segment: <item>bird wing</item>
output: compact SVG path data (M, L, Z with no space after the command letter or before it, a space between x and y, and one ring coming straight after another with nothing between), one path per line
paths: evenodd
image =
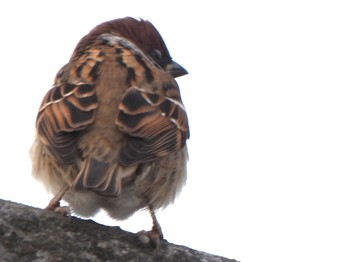
M189 138L189 129L187 117L185 109L181 101L180 96L176 98L149 92L137 86L131 86L125 94L119 106L119 111L117 115L116 122L122 132L127 134L127 141L119 155L119 159L122 164L127 165L151 161L169 154L178 150L184 146L187 138ZM177 85L172 87L176 89Z
M57 74L53 87L48 91L43 100L38 113L36 123L37 131L43 143L56 158L63 164L72 164L76 160L77 152L77 143L79 135L82 131L94 121L95 112L98 105L94 81L101 62L100 58L101 54L98 50L93 50L81 56L77 61L66 64Z

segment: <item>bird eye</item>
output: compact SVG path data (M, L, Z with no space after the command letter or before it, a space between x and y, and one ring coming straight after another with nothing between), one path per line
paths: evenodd
M150 54L151 58L155 60L156 62L160 62L158 61L161 60L162 56L161 52L159 50L155 49L153 49Z

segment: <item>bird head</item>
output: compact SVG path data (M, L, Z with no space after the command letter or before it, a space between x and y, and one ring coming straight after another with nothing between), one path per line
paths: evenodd
M109 33L116 34L127 39L132 42L146 54L150 58L171 75L175 78L181 76L188 74L188 72L180 65L174 61L172 59L164 41L158 31L151 22L142 19L138 20L130 17L126 17L105 22L97 26L89 32L89 34L82 38L76 48L75 53L84 50L86 44L97 37L102 34Z

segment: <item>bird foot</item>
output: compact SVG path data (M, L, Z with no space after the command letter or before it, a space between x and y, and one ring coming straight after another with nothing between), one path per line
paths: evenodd
M66 186L53 197L55 198L52 198L45 210L49 210L64 216L71 216L71 212L68 206L64 206L62 207L60 206L60 202L63 197L64 193L65 194L69 187L67 186Z
M149 246L156 249L159 249L161 240L164 238L161 230L160 227L153 226L151 231L147 231L143 230L137 233L138 236L141 243L145 246Z
M159 249L161 240L164 239L164 236L161 229L160 225L157 220L154 209L153 209L152 205L148 206L153 223L153 227L152 227L151 231L142 231L138 232L139 239L141 243L145 246L150 246L156 249Z
M58 202L56 198L53 198L49 203L45 210L49 210L59 214L63 216L67 216L69 217L71 216L71 212L68 206L61 206L59 200Z
M56 203L50 202L48 206L44 209L47 210L49 210L59 214L63 216L67 216L69 217L71 216L71 212L68 206L60 206L60 202L54 202Z

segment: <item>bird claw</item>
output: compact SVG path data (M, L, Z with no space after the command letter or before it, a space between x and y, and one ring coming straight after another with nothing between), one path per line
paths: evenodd
M45 210L49 210L64 216L68 216L69 217L71 216L71 212L68 206L61 207L60 204L60 202L65 194L69 188L67 185L66 187L62 188L51 200Z
M161 241L163 238L163 234L152 228L152 230L151 231L147 231L143 230L137 233L138 237L140 241L144 246L151 247L157 249L159 249Z
M47 210L49 210L59 214L66 217L70 217L71 216L71 212L68 206L60 206L60 202L50 202L48 206L44 209Z
M54 212L66 217L71 217L71 211L68 206L62 206L57 207L53 210Z

